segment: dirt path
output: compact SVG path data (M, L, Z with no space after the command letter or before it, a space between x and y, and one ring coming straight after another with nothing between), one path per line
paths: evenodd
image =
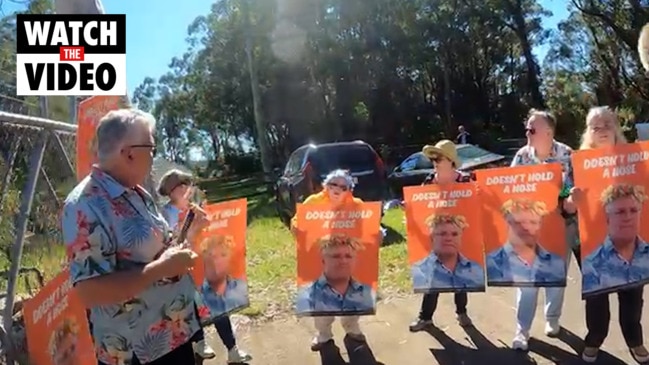
M378 361L386 365L434 364L447 365L490 364L581 364L576 352L582 347L580 338L585 334L583 307L579 294L579 273L572 268L561 322L565 329L558 339L547 338L543 333L542 301L539 302L537 317L531 333L537 340L530 340L530 351L528 355L519 354L509 349L515 325L513 304L514 289L490 289L487 293L470 295L469 312L476 327L465 331L456 324L452 295L442 295L435 319L438 329L430 332L409 333L407 326L418 311L420 296L388 300L379 304L377 316L363 318L362 324L370 345ZM310 351L309 346L312 334L310 319L298 320L291 318L253 326L241 325L237 336L241 347L252 353L255 359L251 364L270 365L316 365L321 363L318 355ZM611 333L603 348L609 355L601 356L598 364L621 365L634 363L623 342L617 321L617 300L612 300L612 318ZM217 359L204 363L208 365L224 364L223 345L211 335L214 347L218 353ZM346 355L342 341L343 335L339 325L335 324L336 341L346 359Z

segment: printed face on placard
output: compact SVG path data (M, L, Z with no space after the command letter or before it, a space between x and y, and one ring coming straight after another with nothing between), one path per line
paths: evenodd
M247 203L246 198L218 203L210 204L203 207L210 223L194 244L194 249L199 255L198 261L192 273L196 285L200 294L199 313L204 323L208 323L219 317L244 308L249 305L248 283L246 277L246 251Z
M325 276L334 280L349 280L352 276L355 267L356 259L356 252L351 245L341 245L330 247L322 251L322 256L323 272Z
M631 144L623 144L608 148L578 151L573 156L574 175L576 186L582 186L578 207L579 230L582 259L582 296L587 297L603 293L607 293L643 285L649 282L649 244L645 241L649 234L649 219L643 212L649 186L646 176L649 171L649 141Z
M508 237L508 241L514 244L522 244L530 247L534 247L539 242L542 224L542 216L530 208L525 210L515 210L505 215L505 219L509 228Z
M54 365L83 365L97 362L92 339L90 335L85 308L80 300L72 289L68 270L64 270L52 280L31 299L25 303L23 311L25 320L25 326L30 360L35 364Z
M380 240L380 224L381 208L380 203L353 203L342 207L328 204L304 204L298 205L296 216L297 225L296 232L297 244L298 272L297 278L298 288L296 311L299 316L325 316L357 314L357 315L374 314L376 301L376 287L378 279L378 251ZM344 294L345 300L335 300L340 294Z
M407 228L408 250L413 287L416 293L453 292L476 292L485 290L484 252L483 238L481 233L482 219L480 213L475 207L480 205L475 183L458 183L453 184L416 186L404 188L404 197Z
M606 217L607 221L609 236L614 240L632 240L639 235L640 219L640 212L642 208L642 204L632 196L625 196L612 201L605 206Z
M50 339L51 348L53 352L52 355L53 365L75 365L80 364L79 360L76 356L77 348L77 342L78 340L75 328L76 324L66 321L56 328Z
M480 188L484 238L486 250L486 265L488 286L501 286L526 287L530 286L545 287L565 286L567 265L565 259L568 249L565 237L565 224L558 205L559 197L563 183L562 165L556 163L481 170L476 172L477 182Z
M214 234L205 240L205 247L203 247L201 252L203 260L205 272L205 276L208 281L214 281L226 278L230 271L230 262L232 258L232 251L234 244L234 240L232 236Z
M440 255L457 255L460 249L462 240L462 228L457 225L450 223L442 223L430 228L431 234L432 244L434 248L434 252Z

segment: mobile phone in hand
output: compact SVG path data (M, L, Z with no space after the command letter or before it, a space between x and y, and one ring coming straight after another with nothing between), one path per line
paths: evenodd
M186 240L188 231L192 224L195 217L195 213L193 209L190 209L186 216L177 239L178 244L181 244Z
M186 216L182 226L181 230L177 239L176 245L183 245L185 240L187 236L188 229L189 229L195 217L194 211L190 209ZM166 278L160 281L162 284L166 284L178 282L180 279L179 275L178 277Z

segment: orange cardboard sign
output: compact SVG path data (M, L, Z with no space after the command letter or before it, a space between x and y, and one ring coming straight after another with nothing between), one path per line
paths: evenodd
M203 208L210 222L209 225L196 241L193 248L199 256L192 275L201 297L203 307L199 304L199 311L202 319L212 319L249 306L248 286L246 275L246 240L247 218L247 201L246 198L205 205ZM209 309L209 317L205 311Z
M565 237L565 224L558 205L563 178L561 165L556 163L478 170L476 176L479 187L483 222L482 226L486 255L487 280L489 286L503 286L524 287L528 286L553 287L566 285L566 260L568 249Z
M577 152L572 156L575 184L582 191L577 199L582 262L582 293L584 297L601 293L613 292L622 289L646 284L649 280L649 246L645 240L649 235L649 215L642 213L647 207L647 194L649 190L649 181L646 176L649 171L649 141L630 144L623 144L608 148L583 150Z
M328 204L298 204L296 216L297 260L297 279L298 289L296 311L298 315L315 315L319 316L344 315L363 315L375 313L379 249L381 238L380 224L381 216L381 205L378 201L367 203L352 203L336 208Z
M98 122L102 118L110 111L120 109L122 104L122 96L93 96L79 103L77 113L77 123L78 127L77 131L76 148L77 162L76 160L77 178L80 182L90 171L92 166L96 161L95 135Z
M25 303L23 309L30 361L35 364L52 365L93 365L97 363L93 342L89 330L85 307L73 291L69 271L66 269L50 281L32 298Z
M456 183L444 185L429 185L404 187L405 214L407 223L408 255L415 293L469 291L485 291L484 248L482 229L482 217L479 209L475 208L481 205L475 183Z

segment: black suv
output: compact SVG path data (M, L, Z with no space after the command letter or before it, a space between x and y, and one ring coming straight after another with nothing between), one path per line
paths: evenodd
M322 190L322 182L328 173L336 169L342 169L349 170L356 183L353 195L365 201L383 201L387 195L387 174L383 162L380 157L370 145L362 141L354 141L352 142L340 142L315 145L311 144L300 147L291 154L282 175L277 182L276 191L279 215L287 225L294 213L296 204L302 202L309 196Z

